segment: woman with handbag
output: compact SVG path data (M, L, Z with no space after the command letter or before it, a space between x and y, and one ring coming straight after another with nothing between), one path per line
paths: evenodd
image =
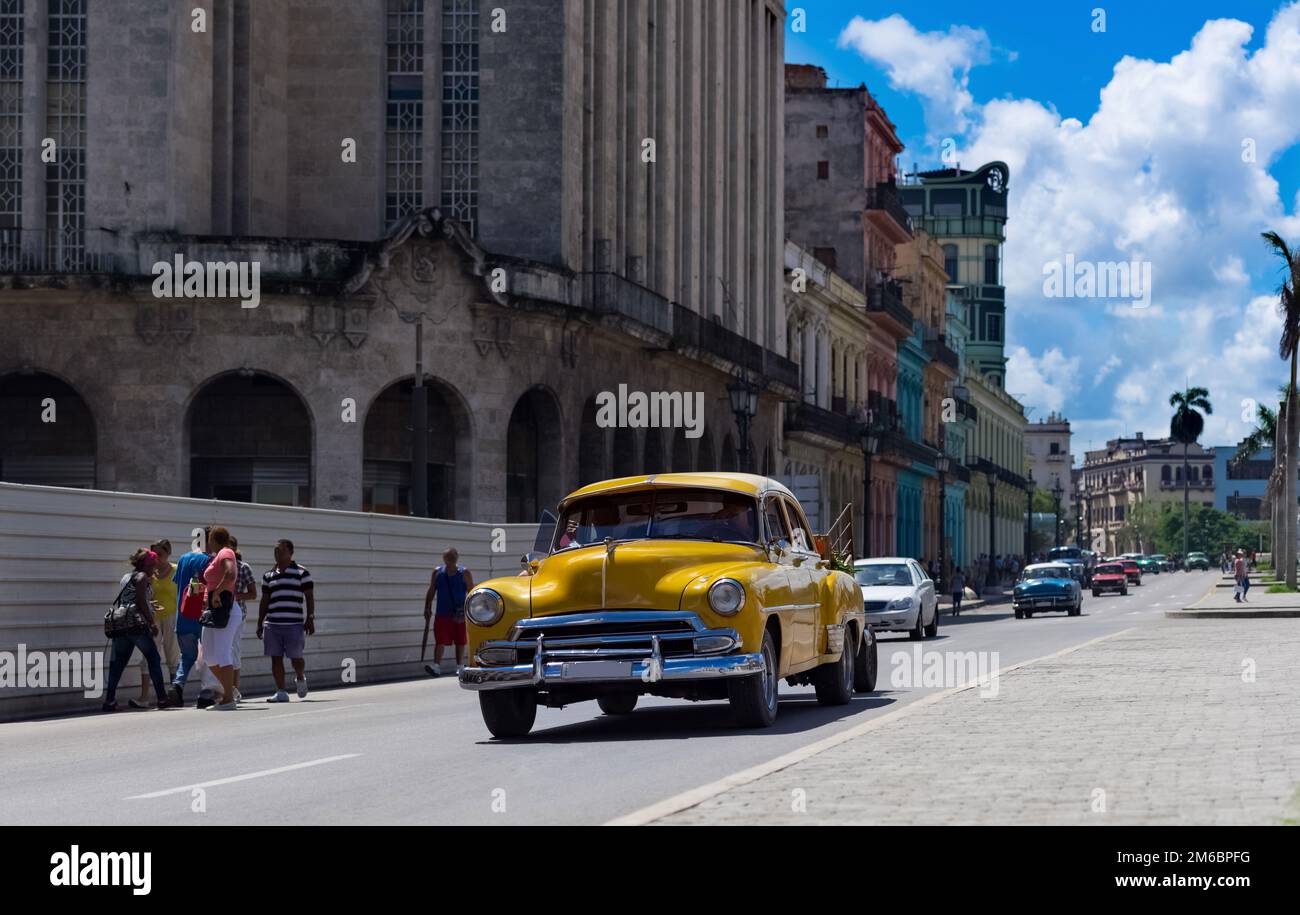
M114 604L105 618L105 631L111 641L110 667L103 710L107 712L117 712L116 690L122 675L129 663L133 651L138 648L146 661L157 699L157 708L162 709L168 706L161 668L160 657L154 639L158 632L151 605L152 593L151 582L157 568L158 554L146 549L138 549L129 560L134 570L129 579L122 587Z
M223 689L221 699L210 708L226 712L237 707L234 690L233 643L237 633L237 619L232 619L234 604L234 593L238 572L236 556L230 545L231 539L229 532L223 527L213 527L208 534L208 552L214 556L204 571L203 578L206 590L205 609L199 623L203 626L202 641L203 658Z

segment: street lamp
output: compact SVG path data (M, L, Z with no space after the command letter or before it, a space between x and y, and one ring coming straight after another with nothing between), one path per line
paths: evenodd
M741 472L751 472L749 434L750 422L758 413L758 387L742 376L727 386L732 413L736 418L739 436L739 445L738 449Z
M945 491L946 482L945 477L951 466L951 459L942 450L933 463L938 473L939 489L939 521L938 575L939 579L937 586L939 593L944 593L943 584L945 573L946 498Z
M1084 499L1085 486L1084 478L1081 474L1076 483L1076 500L1075 504L1076 524L1076 544L1081 550L1085 549L1083 531L1083 518L1082 507Z
M1063 489L1059 476L1056 477L1051 491L1054 498L1054 533L1055 547L1059 548L1061 544L1060 515L1060 506Z
M1032 559L1032 530L1033 496L1036 486L1031 469L1026 483L1027 507L1024 540L1024 552L1027 565Z
M869 417L861 432L861 441L864 457L864 469L862 555L865 559L871 556L871 477L873 456L878 450L881 438L876 430L873 418Z

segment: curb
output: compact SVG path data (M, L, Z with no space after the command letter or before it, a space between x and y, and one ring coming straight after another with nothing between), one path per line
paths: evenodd
M1185 608L1181 610L1166 610L1164 616L1168 618L1197 619L1247 619L1270 618L1300 618L1300 607L1284 607L1282 608L1264 608L1248 610L1233 610L1228 608L1216 609L1195 610L1191 608Z

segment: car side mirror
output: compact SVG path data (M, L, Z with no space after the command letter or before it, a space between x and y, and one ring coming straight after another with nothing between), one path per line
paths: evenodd
M780 559L790 552L790 542L784 538L775 538L768 541L768 552L773 559Z
M523 569L530 574L535 573L541 560L545 558L549 554L535 551L530 551L522 556L520 562Z

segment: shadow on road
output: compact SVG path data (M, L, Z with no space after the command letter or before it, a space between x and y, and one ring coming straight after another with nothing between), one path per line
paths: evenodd
M606 716L592 703L593 718L587 721L548 728L537 728L528 737L517 740L481 740L481 745L501 745L539 743L594 743L616 741L682 739L793 734L811 730L858 714L892 705L897 700L877 693L855 695L852 702L844 706L821 706L811 694L781 696L779 717L771 728L759 729L741 728L734 724L727 702L710 701L678 706L657 706L641 708L626 716ZM538 708L538 723L543 722L547 709Z

